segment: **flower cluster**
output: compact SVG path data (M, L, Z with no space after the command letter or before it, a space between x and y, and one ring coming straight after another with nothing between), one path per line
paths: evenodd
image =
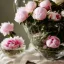
M33 1L29 1L25 6L26 7L19 7L16 14L15 15L15 19L14 20L19 23L23 22L30 16L29 13L32 14L33 19L40 20L44 20L47 16L48 14L49 18L50 19L51 19L55 21L59 21L61 19L61 15L57 12L51 12L53 11L48 12L50 9L51 11L51 6L52 6L51 2L49 0L45 0L41 2L37 5L37 3Z
M33 37L33 41L32 42L36 45L38 49L42 52L42 50L47 51L45 52L48 53L47 52L50 53L50 55L48 56L55 56L53 55L52 55L53 53L59 53L57 52L60 51L61 47L62 47L62 50L64 48L62 44L62 46L61 45L64 41L64 9L63 5L64 3L60 4L62 5L57 5L56 0L46 0L40 1L36 0L34 1L30 1L26 4L25 5L24 7L18 7L17 12L16 12L14 20L18 23L23 24L24 24L25 28L24 26L25 30L27 27L28 29L29 34ZM50 52L48 52L49 50ZM47 55L49 54L47 54L45 54ZM52 53L51 52L54 52Z
M30 1L25 5L25 7L19 7L17 10L16 14L15 14L15 19L14 20L19 23L23 22L24 23L27 22L27 26L30 26L28 28L31 27L30 31L32 31L33 30L33 33L36 30L36 33L38 32L38 28L40 29L38 24L38 27L36 27L37 26L37 23L41 25L41 23L39 23L39 22L45 22L46 23L46 21L48 21L47 23L50 24L53 21L54 22L55 21L55 22L60 22L63 15L63 11L60 13L56 11L54 11L52 9L53 6L52 6L52 3L49 0L44 0L45 1L39 2L37 1L37 2L36 1ZM52 34L50 34L51 36L50 38L47 37L48 39L46 40L46 45L47 45L47 47L49 47L49 48L58 48L60 46L60 39L57 36L54 35L52 36ZM32 24L31 21L33 20L34 23ZM42 27L44 23L42 23ZM48 21L49 19L51 22ZM36 22L37 20L38 22ZM34 24L36 22L36 24ZM46 25L44 27L46 27ZM51 29L53 29L52 27ZM51 32L51 30L49 32ZM56 28L56 25L55 28ZM30 19L31 18L31 20ZM46 19L48 19L46 20ZM45 30L45 29L43 28ZM50 28L48 30L49 30ZM35 22L34 21L35 21ZM34 24L34 25L33 24ZM32 25L32 26L31 25ZM46 29L47 30L47 29ZM41 31L40 31L41 32ZM53 32L53 31L52 31Z
M14 31L13 33L14 29L14 24L9 22L3 22L5 23L1 23L0 30L1 33L5 36L10 35L10 37L4 39L1 43L1 48L4 50L19 50L19 48L22 49L23 48L25 44L24 43L24 39L22 37L16 36L15 35Z
M30 39L32 43L33 41L35 45L36 42L36 44L38 49L42 51L43 50L48 51L46 52L50 51L57 52L58 54L58 49L59 51L62 47L64 50L64 46L62 45L61 47L61 45L64 41L64 9L63 5L64 3L62 4L61 5L61 6L54 3L56 0L51 0L53 1L47 0L40 1L34 0L36 1L30 1L26 4L25 5L24 7L18 7L17 11L16 11L14 20L18 23L21 24L25 24L22 26L26 26L23 28L25 28L27 33L28 31L31 36L32 36L33 40L32 42L32 39ZM0 33L1 33L5 36L9 35L10 36L12 37L6 38L1 42L1 48L8 51L9 50L17 50L21 48L22 49L24 45L24 39L22 37L16 36L15 37L14 28L14 24L9 22L4 22L6 23L2 23L0 27ZM27 28L29 29L26 29Z

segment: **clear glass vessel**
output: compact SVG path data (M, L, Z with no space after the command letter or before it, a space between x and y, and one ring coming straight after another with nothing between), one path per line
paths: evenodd
M43 49L47 47L42 47L44 45L41 43L46 40L45 39L46 37L45 36L48 36L48 33L47 32L42 32L43 31L43 29L40 30L40 27L43 28L44 26L42 26L42 23L39 24L38 23L36 24L36 23L32 24L29 21L26 23L25 24L22 24L23 28L25 29L25 32L27 33L28 37L29 37L30 43L32 43L38 51L41 52L42 55L47 59L56 60L56 59L60 59L61 57L63 57L63 52L61 52L59 53L58 49L57 50L54 50L52 51L52 50ZM15 10L17 10L18 9L18 7L24 6L26 2L26 3L31 0L14 0L14 4L15 4ZM42 40L44 40L42 41ZM41 0L40 0L41 1ZM32 20L31 20L32 21ZM33 21L34 21L34 20ZM53 28L52 28L53 29ZM59 53L59 54L58 54Z

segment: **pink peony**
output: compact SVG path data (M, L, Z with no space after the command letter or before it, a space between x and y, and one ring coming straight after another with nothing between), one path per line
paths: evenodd
M14 24L9 22L3 22L5 23L1 23L0 30L1 33L5 36L10 33L10 32L14 30Z
M44 20L46 18L47 12L45 8L39 7L35 9L33 13L33 19L40 20Z
M45 9L50 10L51 8L51 4L49 0L46 0L42 1L39 5L40 7L44 7Z
M32 13L33 11L36 7L37 6L35 2L33 1L29 1L26 5L26 10L28 13Z
M54 36L49 36L47 40L46 39L46 43L47 47L54 48L58 48L60 45L60 41L58 37Z
M17 37L19 36L12 38L8 38L4 39L1 43L1 48L5 50L13 50L17 49L21 47L22 48L24 44L24 41L22 37Z
M28 18L28 13L24 10L25 9L21 7L21 8L18 9L16 14L15 15L15 19L14 20L19 23L23 22L24 21Z
M49 18L55 21L59 21L61 19L61 15L59 13L55 12L50 12L49 14Z

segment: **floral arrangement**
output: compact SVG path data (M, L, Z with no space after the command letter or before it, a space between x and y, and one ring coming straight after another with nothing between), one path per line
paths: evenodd
M0 29L0 33L1 33L5 36L7 37L1 42L1 48L3 51L4 52L8 53L6 54L9 55L14 55L21 52L25 50L25 48L24 39L22 37L16 36L17 35L13 32L14 30L14 24L9 22L3 22L5 23L1 23Z
M63 7L64 2L63 2L59 5L58 3L58 6L55 2L57 1L53 0L45 0L41 1L41 0L40 1L36 0L32 1L29 1L26 5L26 2L24 7L21 6L20 8L19 6L16 12L14 20L18 23L24 26L24 28L28 35L29 32L30 37L29 35L30 40L40 52L42 52L45 57L50 58L48 57L56 59L60 58L56 55L58 54L62 51L64 50L64 44L63 46L64 42L64 5Z
M30 1L26 4L25 5L24 7L20 6L22 7L18 7L17 11L16 11L14 20L21 25L23 25L24 28L28 35L30 39L30 42L32 42L36 48L38 50L42 53L43 53L44 56L48 58L50 58L48 57L56 59L60 58L58 56L58 54L64 50L64 5L63 7L64 3L64 2L59 5L58 5L52 0L46 0L40 1L36 0L34 1ZM1 47L3 51L10 53L15 52L17 53L19 51L24 51L25 46L24 41L25 40L21 37L17 36L16 35L14 32L14 24L9 22L4 22L6 23L2 23L0 27L0 32L5 36L6 36L8 37L4 39L1 43Z

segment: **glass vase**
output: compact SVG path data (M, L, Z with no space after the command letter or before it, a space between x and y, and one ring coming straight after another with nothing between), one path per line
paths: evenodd
M59 52L59 50L58 49L53 49L53 50L52 49L46 49L46 46L43 46L43 44L42 43L45 42L46 38L48 37L49 34L45 31L43 32L43 28L44 28L44 26L42 26L43 22L41 22L39 23L37 22L37 23L33 22L34 20L31 19L32 17L30 17L30 21L29 20L26 23L23 23L21 24L23 27L29 38L31 44L32 43L35 46L35 48L38 52L40 52L41 55L44 56L46 59L50 59L50 60L58 60L58 59L62 59L63 56L64 54L63 54L64 52L63 51ZM14 4L15 4L15 10L17 10L19 7L24 6L26 4L26 2L30 1L30 0L14 0ZM54 28L52 28L52 32ZM46 20L43 20L46 21ZM15 11L15 12L17 12ZM32 21L30 22L30 21ZM41 0L40 0L41 1ZM32 23L31 22L32 22Z

